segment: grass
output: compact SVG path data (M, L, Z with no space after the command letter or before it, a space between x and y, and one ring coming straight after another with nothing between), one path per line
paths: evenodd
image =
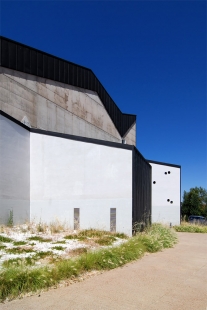
M61 246L56 246L54 247L51 248L53 249L61 251L60 250L62 251L66 249L65 248Z
M104 237L95 240L96 243L102 246L107 246L112 245L113 242L116 241L116 237L112 236L102 236Z
M7 226L9 227L13 227L14 222L13 219L13 210L10 210L9 213L9 217L7 222Z
M71 235L73 234L69 235L68 235L63 238L66 239L70 239L68 240L74 239L78 239L78 235L76 234Z
M11 239L11 238L0 235L0 242L2 242L9 243L14 241Z
M20 267L31 266L35 265L35 264L38 260L43 259L52 255L53 253L50 251L45 251L47 252L40 251L31 256L23 258L17 258L6 260L2 263L2 266L5 268L11 268Z
M63 238L68 239L77 239L81 241L85 241L84 240L93 238L95 242L99 244L100 245L109 245L113 243L116 239L117 238L126 239L128 238L125 234L121 233L117 233L107 232L103 230L87 229L89 230L83 230L76 234L74 234L68 235Z
M196 224L191 224L187 222L182 222L180 226L174 226L174 228L177 232L181 232L198 233L207 233L207 226Z
M25 245L28 243L24 241L15 241L17 242L13 242L13 244L14 246Z
M82 248L78 248L71 251L71 255L74 256L80 255L84 253L87 253L88 252L87 248L81 247Z
M31 236L33 237L29 237L28 240L33 241L45 242L49 242L53 240L49 238L47 238L47 239L40 236Z
M37 268L28 269L23 267L22 265L15 267L11 265L0 273L0 300L3 301L7 298L10 299L29 292L33 292L56 285L62 280L73 278L92 270L109 270L123 265L139 258L143 256L145 252L154 252L162 250L164 248L172 247L176 242L176 234L170 229L157 224L158 225L153 225L145 232L128 239L125 243L115 247L100 249L96 251L89 251L81 249L76 249L73 254L78 254L79 250L80 255L74 258L54 261L53 265ZM91 230L88 232L84 232L83 236L95 236L97 240L106 235L106 232L102 233Z
M106 232L107 231L100 231L89 229L91 230L84 230L84 231L79 233L79 234L70 235L63 237L66 239L77 239L81 241L83 241L87 239L92 239L93 237L94 242L102 246L107 246L112 245L113 242L116 241L116 238L127 238L127 236L123 234Z
M63 223L62 223L58 220L56 220L47 225L46 223L43 223L40 221L37 226L37 232L45 233L47 232L51 232L49 233L54 234L62 232L67 230L67 225Z
M6 268L11 267L19 266L22 265L23 261L23 259L21 258L13 258L15 259L10 259L3 262L2 266Z
M65 223L61 223L58 219L48 224L41 221L37 224L35 222L31 222L24 224L21 228L21 230L23 233L29 231L32 233L47 233L54 234L69 230L69 228ZM5 231L5 227L3 226L1 226L0 228L0 232L2 229L2 232ZM11 227L14 225L10 226ZM7 226L8 228L8 225Z
M28 253L34 252L35 251L31 248L15 247L13 248L6 249L6 252L11 254L15 254Z
M151 253L155 252L160 251L164 248L169 248L173 246L177 241L177 238L175 233L171 229L166 227L159 224L153 224L152 227L147 229L145 234L140 234L140 238L141 242L145 245L147 252L151 252Z
M104 231L100 230L90 229L88 230L83 230L78 233L78 237L93 238L97 237L97 238L99 237L100 238L104 236L108 235L119 238L127 238L127 236L125 234L121 233L117 233L107 232L103 230Z
M52 255L52 252L50 251L41 251L36 253L36 258L38 259L42 259L50 255Z
M49 228L52 234L53 232L54 234L57 233L67 230L67 225L63 223L59 222L61 221L56 220L56 221L51 222L49 226Z

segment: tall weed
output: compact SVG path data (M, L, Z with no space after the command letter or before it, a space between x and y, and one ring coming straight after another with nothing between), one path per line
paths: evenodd
M175 232L169 228L166 227L159 224L154 224L149 228L147 229L146 233L142 234L139 235L139 238L145 246L147 251L150 252L156 252L161 250L165 248L169 248L171 247L177 242L177 238Z

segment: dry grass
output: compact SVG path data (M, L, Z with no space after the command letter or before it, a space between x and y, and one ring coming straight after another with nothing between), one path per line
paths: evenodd
M22 225L17 225L13 226L3 225L0 226L0 233L4 233L9 234L10 229L13 228L19 230L24 233L29 231L30 233L35 234L43 233L46 234L55 234L63 232L73 233L73 229L71 228L65 223L60 222L57 218L56 220L48 224L43 222L40 220L38 223L34 222L28 222Z
M198 233L207 233L207 226L203 225L195 224L191 224L187 222L183 221L180 226L174 226L174 228L177 232L181 232Z
M153 225L144 232L136 235L120 245L119 246L104 248L94 251L89 251L83 248L77 249L73 252L74 258L70 259L55 259L53 256L53 264L45 267L29 268L22 265L22 261L16 262L8 262L6 268L0 272L0 300L2 301L8 298L10 299L29 292L34 292L39 290L48 288L61 282L62 280L71 279L81 276L86 273L96 270L107 270L115 268L142 257L145 252L154 252L159 251L165 248L172 247L177 241L175 233L168 228L161 225ZM85 236L85 238L94 238L98 240L107 236L111 236L115 237L115 235L108 232L89 230L90 231L79 232L81 236Z
M71 251L70 253L72 257L74 256L78 256L84 253L87 253L87 248L83 247L79 248L78 248Z

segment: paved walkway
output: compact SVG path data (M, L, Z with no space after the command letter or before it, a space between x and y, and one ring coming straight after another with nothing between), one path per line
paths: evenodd
M135 262L114 270L97 275L82 282L76 283L68 287L61 288L43 293L40 297L37 296L27 297L21 300L17 300L4 304L0 304L0 310L28 310L32 309L39 310L47 310L52 309L63 310L67 309L72 310L124 309L149 310L207 310L207 234L202 234L178 233L180 242L172 249L168 249L158 253L150 254Z

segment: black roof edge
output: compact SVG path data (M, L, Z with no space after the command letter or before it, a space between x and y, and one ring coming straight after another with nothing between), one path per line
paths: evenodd
M30 131L31 128L27 126L10 115L5 112L1 110L0 111L0 115L4 116L5 117L18 125L23 128L29 131Z
M136 115L132 114L122 113L121 111L91 69L71 62L69 61L34 48L10 39L0 35L0 66L18 71L52 80L85 89L88 89L97 93L110 117L119 133L122 138L136 120ZM36 63L31 65L31 55L28 56L27 53L23 53L21 60L17 56L17 46L20 46L30 51L33 51L51 59L61 61L65 64L66 63L82 70L80 73L77 69L76 76L77 77L73 77L73 82L69 83L61 80L66 80L65 70L62 74L58 73L59 77L57 78L55 77L55 73L53 73L53 78L51 78L50 68L48 68L46 64L46 70L45 68L44 57L42 64ZM15 44L15 51L8 47L4 52L3 56L3 49L2 45L3 40L11 44L9 45ZM87 81L85 81L84 71L88 71L91 75L87 77ZM36 74L33 72L32 65L36 66ZM61 72L60 62L59 65L59 72ZM38 72L42 70L41 76ZM24 64L27 63L27 66ZM67 77L68 80L68 74Z
M123 116L124 115L125 115L135 116L136 118L136 114L123 113L122 111Z
M83 66L72 62L62 58L40 50L36 48L28 46L28 45L22 43L0 35L0 39L3 39L11 42L15 44L21 45L22 47L26 47L43 54L54 58L59 59L57 60L67 61L67 62L82 68L84 69L91 70L89 71L93 72L90 68L86 67Z
M102 140L90 138L68 134L61 133L49 131L41 129L30 128L11 116L4 112L5 111L0 110L0 115L1 115L15 123L21 127L32 133L35 133L45 135L62 138L77 141L82 142L96 144L111 147L118 148L122 149L129 150L133 151L133 145L128 145L120 143L113 142Z
M146 160L150 163L152 163L166 166L170 166L178 168L181 168L181 165L174 164L161 162L152 160Z

